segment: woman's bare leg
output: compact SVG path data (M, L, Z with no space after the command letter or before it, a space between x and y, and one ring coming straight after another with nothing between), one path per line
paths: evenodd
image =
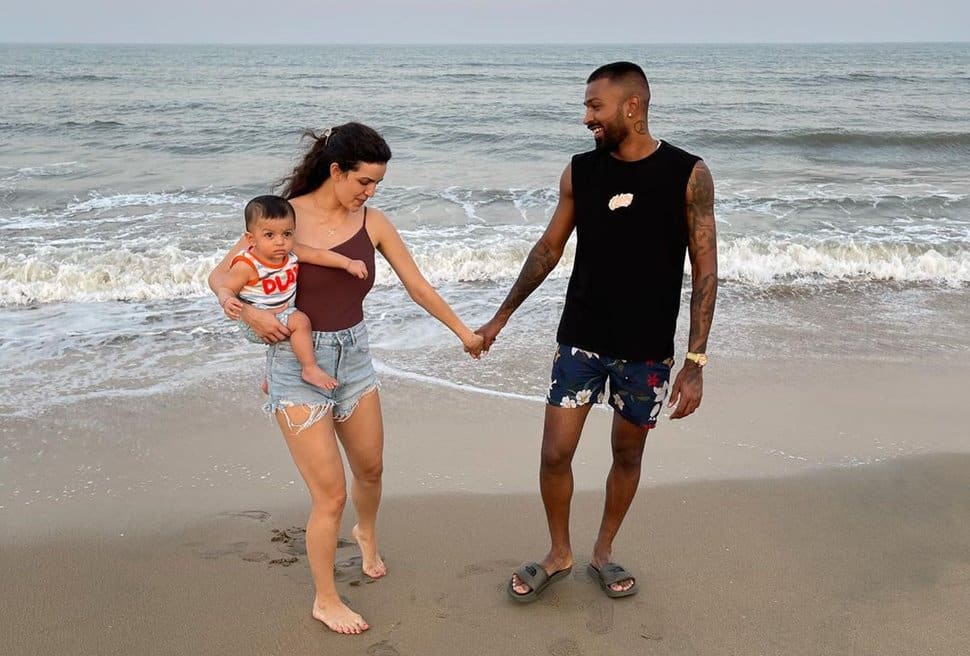
M375 390L362 397L357 407L347 420L336 424L336 430L347 457L353 477L351 497L357 516L357 523L353 530L353 535L361 549L363 573L373 578L380 578L388 572L379 554L376 535L376 520L382 492L383 448L384 436L379 393Z
M307 486L311 499L311 510L306 527L306 541L307 555L316 591L312 612L313 617L337 633L358 634L370 628L365 620L345 605L338 594L333 576L333 571L337 540L341 517L346 501L346 490L343 464L335 437L332 420L329 415L296 434L289 425L300 426L309 416L309 409L304 406L294 406L277 412L277 419L294 461ZM289 424L283 412L289 414Z

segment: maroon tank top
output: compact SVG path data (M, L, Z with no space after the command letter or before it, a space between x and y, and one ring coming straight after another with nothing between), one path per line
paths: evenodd
M351 259L360 259L366 264L368 275L366 279L360 279L341 269L326 267L300 262L297 281L296 307L309 317L313 331L334 332L352 327L363 321L363 300L374 284L375 249L366 230L366 206L362 225L358 232L344 242L330 249Z

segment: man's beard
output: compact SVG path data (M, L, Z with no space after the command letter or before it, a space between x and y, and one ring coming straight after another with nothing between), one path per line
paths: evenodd
M607 151L611 152L615 150L627 135L628 132L622 122L618 121L612 124L600 124L603 129L603 136L599 139L594 138L596 145L596 150L601 151Z

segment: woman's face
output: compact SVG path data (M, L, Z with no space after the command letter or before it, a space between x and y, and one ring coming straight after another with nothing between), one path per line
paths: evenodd
M376 192L377 185L383 180L387 167L387 163L368 163L360 162L356 168L348 171L341 171L336 163L332 165L331 176L335 185L335 193L340 204L350 211L355 211L361 208Z

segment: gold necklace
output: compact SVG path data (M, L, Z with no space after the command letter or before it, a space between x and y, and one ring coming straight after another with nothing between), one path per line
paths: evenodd
M324 210L319 203L317 198L313 195L312 200L314 205L322 217L326 215ZM327 236L331 238L335 236L337 232L336 227L330 226L324 226L327 232Z

